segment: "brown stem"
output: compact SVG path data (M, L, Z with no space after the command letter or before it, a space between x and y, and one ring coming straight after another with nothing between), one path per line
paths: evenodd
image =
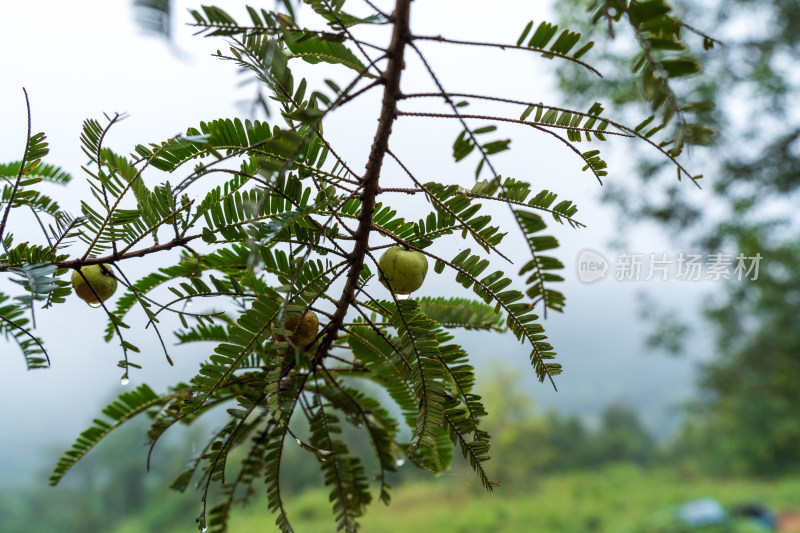
M190 241L200 237L199 235L192 236L174 239L165 243L156 245L130 252L119 254L112 254L108 256L95 258L91 257L82 259L71 260L55 263L57 267L62 268L77 269L83 266L98 264L110 264L121 260L145 256L157 252L168 250L177 247L183 247Z
M27 114L27 133L25 147L22 158L20 162L20 168L12 190L5 210L3 214L2 221L0 221L0 242L2 240L11 208L12 208L24 171L28 162L27 160L29 152L31 135L31 115L30 104L27 92L23 87L26 102Z
M329 350L343 324L344 318L354 299L354 294L360 276L368 246L369 235L373 226L372 220L375 208L375 198L378 193L380 172L384 157L388 149L388 141L396 115L396 106L400 91L401 74L404 67L404 51L410 37L409 26L410 0L397 0L394 13L394 29L391 42L387 52L388 63L382 78L384 83L384 93L379 121L363 177L361 198L361 212L359 218L359 224L354 235L355 243L351 256L351 263L346 282L332 319L329 324L326 333L313 361L312 369L316 367Z
M397 116L432 118L461 119L478 119L512 123L530 126L537 129L548 128L553 128L607 135L611 135L627 137L633 137L635 136L627 133L589 128L575 127L553 123L536 122L491 115L469 114L456 114L421 112L410 112L398 111Z
M554 56L580 65L599 77L603 77L601 73L589 64L568 55L540 48L533 48L524 46L499 43L481 42L451 39L440 36L424 36L414 35L413 40L422 40L453 44L497 48L502 50L511 49L529 51L541 54L547 56Z

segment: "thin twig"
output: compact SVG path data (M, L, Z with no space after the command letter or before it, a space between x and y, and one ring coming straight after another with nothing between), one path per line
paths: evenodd
M386 19L391 22L394 21L394 17L391 15L386 13L377 7L372 1L368 0L364 0L364 2L370 6L375 11Z
M415 51L439 90L444 95L443 97L452 110L455 115L460 115L458 108L449 96L447 92L436 74L420 50L412 43L409 44ZM477 140L474 133L469 128L463 118L458 118L473 143L479 150L483 159L502 191L507 194L505 187L498 173L494 167L482 145ZM541 128L541 129L561 140L565 143L581 157L599 180L599 176L583 154L568 142L552 131ZM509 209L514 217L514 219L522 234L526 235L525 229L516 213L510 204ZM542 286L544 317L547 318L547 301L546 292ZM535 252L531 249L537 272L541 272L541 268L536 260ZM548 371L548 375L555 389L555 384ZM541 275L539 279L543 279Z
M167 250L177 247L181 247L192 240L202 237L199 234L179 239L174 239L168 242L129 252L122 254L113 254L101 257L91 257L83 259L78 259L70 260L54 263L57 267L61 268L78 269L83 266L98 264L108 264L127 259L139 257L143 257L150 254Z
M704 32L682 21L679 21L680 25L685 28L691 32L712 42L721 46L725 46L724 42L712 37Z
M436 113L420 112L410 112L398 111L397 116L420 117L434 118L475 119L488 120L502 122L512 123L529 126L539 129L546 128L556 128L605 135L613 135L625 137L635 137L627 133L588 128L574 127L556 124L536 122L497 116L488 115L466 114L461 114L457 115L453 114Z
M498 48L503 50L510 49L514 49L543 54L547 56L552 56L567 60L580 65L599 77L603 77L601 73L589 64L570 56L554 51L527 47L523 46L506 44L449 39L442 36L425 36L413 35L412 40L423 40L462 45L489 47Z
M428 191L425 187L410 171L407 167L391 150L387 150L387 152L415 184L416 186L425 191L427 198L441 210L447 213L460 223L472 235L476 242L487 250L493 251L508 262L513 263L509 258L497 249L497 247L488 242L480 239L480 235L458 214L453 211L447 204Z
M16 329L20 330L24 334L31 339L38 345L46 359L48 366L52 365L51 364L48 354L44 347L41 343L35 336L22 326L17 324L11 320L0 314L0 319L6 322ZM16 335L12 336L16 339ZM18 339L17 341L18 345L19 343Z
M2 221L0 221L0 241L3 241L3 237L9 214L21 181L24 170L27 164L31 134L31 115L30 104L27 92L25 88L22 89L25 97L27 112L27 133L25 146L20 164L20 168L3 215Z

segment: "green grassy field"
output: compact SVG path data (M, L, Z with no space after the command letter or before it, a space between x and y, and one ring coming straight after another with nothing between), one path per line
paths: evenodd
M402 485L394 491L391 507L373 504L362 521L364 533L458 533L505 532L580 533L584 532L637 533L651 531L647 526L655 516L668 512L671 506L695 498L714 497L727 506L752 501L765 502L775 510L782 511L800 507L800 478L765 481L746 479L713 480L684 477L664 470L648 471L625 465L618 465L598 471L559 475L532 481L530 489L522 490L502 487L489 494L476 485L469 475L446 476L429 482ZM286 502L296 533L333 533L334 528L326 492L314 490ZM277 531L262 499L235 513L228 529L233 533L268 532ZM156 526L149 514L123 524L115 533L139 533L146 531L173 533L197 531L190 516L180 525L167 527L162 520Z

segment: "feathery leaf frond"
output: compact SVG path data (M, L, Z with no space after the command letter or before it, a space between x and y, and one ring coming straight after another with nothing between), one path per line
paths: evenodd
M148 386L143 384L135 389L121 393L118 399L106 406L102 412L110 421L95 418L93 425L83 432L73 445L58 462L50 478L50 485L57 485L66 473L87 453L114 429L118 427L135 416L153 407L166 403L172 398L171 394L160 396L154 393Z

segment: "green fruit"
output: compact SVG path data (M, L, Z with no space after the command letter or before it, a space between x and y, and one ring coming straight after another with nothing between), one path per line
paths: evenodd
M421 252L406 249L401 246L395 246L386 250L379 259L379 264L381 275L381 282L395 293L400 294L409 294L422 287L428 268L428 260Z
M115 292L117 288L117 281L108 265L96 264L87 266L81 268L80 273L77 270L73 272L71 280L75 293L92 307L100 307L102 302L111 297Z
M313 311L308 311L304 314L291 316L287 319L283 328L286 332L292 332L288 342L295 347L302 348L308 346L316 338L319 327L319 321L317 316ZM287 337L273 330L272 335L275 340L279 342L285 342ZM274 329L281 329L279 324L275 323Z

